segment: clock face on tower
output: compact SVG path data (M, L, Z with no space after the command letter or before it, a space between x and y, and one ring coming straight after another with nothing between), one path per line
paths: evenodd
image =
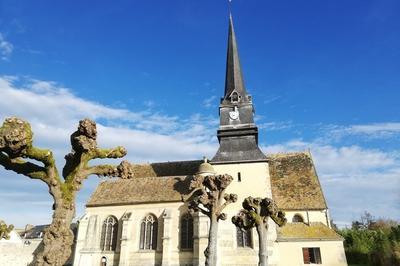
M230 111L229 114L230 119L235 120L237 120L239 117L239 113L237 107L238 106L235 106L233 111Z

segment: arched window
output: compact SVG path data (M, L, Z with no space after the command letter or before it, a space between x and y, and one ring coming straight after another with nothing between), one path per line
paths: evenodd
M252 248L252 234L251 229L245 230L240 229L239 227L236 227L237 242L237 246L240 247L248 247Z
M100 264L100 266L107 266L107 258L103 256L101 259Z
M303 217L299 214L295 214L292 219L293 224L294 223L298 222L296 223L304 222L304 221Z
M158 226L157 219L154 215L149 214L142 220L140 230L140 249L151 250L155 250L157 246L157 236Z
M183 249L193 249L193 219L191 215L187 213L188 214L183 215L181 219L180 228L180 248Z
M108 216L104 221L102 227L102 231L100 244L100 248L104 251L115 251L117 243L118 226L118 222L116 218L113 216Z

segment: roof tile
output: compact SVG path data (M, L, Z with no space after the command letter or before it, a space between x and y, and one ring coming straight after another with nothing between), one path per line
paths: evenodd
M272 190L272 195L280 209L287 210L316 209L323 209L327 208L325 200L312 159L309 153L305 152L301 152L297 153L290 153L268 155Z

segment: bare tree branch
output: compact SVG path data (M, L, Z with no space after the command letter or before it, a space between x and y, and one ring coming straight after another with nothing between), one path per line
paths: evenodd
M127 153L125 148L121 146L118 146L118 147L111 149L95 149L94 151L90 152L90 161L91 159L95 159L116 158L121 158L125 156L126 154Z
M235 194L225 194L223 198L224 198L225 202L221 205L219 207L217 211L219 213L221 213L224 209L225 207L231 203L233 203L237 201L237 195Z
M23 153L22 153L25 157L39 161L43 163L46 167L49 166L55 166L55 160L53 155L51 151L47 149L42 149L35 147L31 146Z
M17 158L11 159L6 155L4 153L0 152L0 165L3 165L6 170L11 170L19 174L21 174L33 179L41 179L43 182L46 176L46 169L35 164L30 162L25 161L20 158Z

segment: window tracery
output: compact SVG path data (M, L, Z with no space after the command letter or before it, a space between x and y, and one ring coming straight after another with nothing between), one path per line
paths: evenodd
M113 216L108 216L104 221L102 225L102 232L101 237L100 246L103 251L115 251L116 249L117 244L118 224L118 220Z
M139 248L143 250L155 250L157 247L157 240L158 224L157 219L154 215L149 214L142 220L140 230L140 244Z

